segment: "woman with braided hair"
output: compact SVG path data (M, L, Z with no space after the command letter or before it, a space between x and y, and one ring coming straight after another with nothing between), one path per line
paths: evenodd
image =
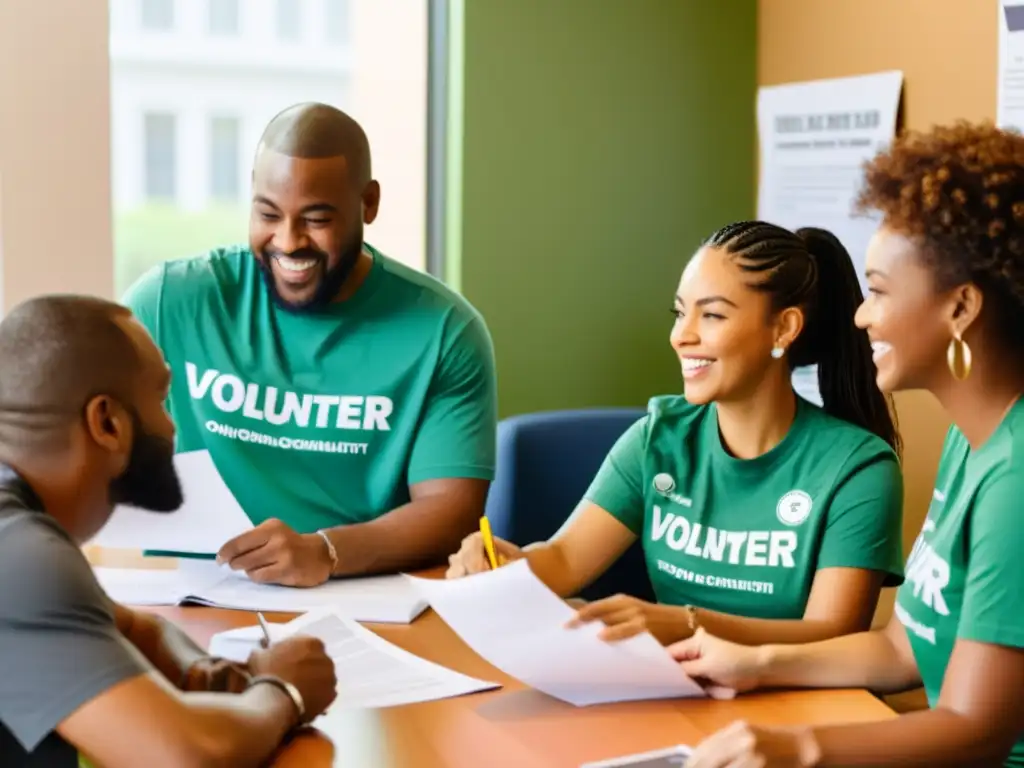
M902 583L902 477L897 456L898 438L887 400L875 383L869 341L853 322L863 294L849 254L836 238L822 229L789 230L761 221L742 221L713 233L687 264L674 294L669 342L681 364L684 394L652 398L646 415L634 423L614 445L574 513L552 539L522 548L497 539L497 552L506 562L525 558L534 574L559 596L572 596L603 573L639 538L657 602L621 594L592 602L579 609L573 625L599 622L604 640L618 640L646 631L665 644L691 636L698 626L740 643L805 642L865 630L870 626L881 587ZM449 579L490 569L480 534L474 535L450 558ZM822 408L800 398L792 388L793 367L817 364Z
M922 388L934 394L953 421L944 443L931 506L909 559L893 617L886 628L809 644L742 647L701 632L671 648L689 674L708 680L711 692L727 695L761 686L866 687L885 694L924 685L931 708L884 722L786 731L735 724L708 738L687 763L688 768L755 765L770 768L817 766L1024 766L1024 473L1018 465L1024 455L1024 242L1024 136L986 125L959 124L904 136L868 164L861 206L882 212L883 224L867 250L867 271L870 294L856 315L871 341L878 385L887 392Z

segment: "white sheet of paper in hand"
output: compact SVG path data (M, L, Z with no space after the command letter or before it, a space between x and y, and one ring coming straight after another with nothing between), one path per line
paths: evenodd
M304 614L283 626L283 631L289 635L298 634L313 636L323 640L328 655L334 661L338 687L338 697L325 717L337 709L355 709L380 708L452 697L501 687L496 683L474 679L423 659L388 642L355 622L340 615L332 609L322 609Z
M606 642L597 637L603 625L597 621L572 629L566 627L576 612L535 577L524 559L499 569L455 580L435 580L409 576L431 606L468 645L490 663L529 686L578 706L619 701L684 697L704 697L704 693L648 632L622 641Z
M103 547L116 548L162 550L186 553L214 554L227 541L253 528L251 522L221 477L207 450L176 454L173 460L182 485L184 504L172 513L157 513L126 505L118 506L105 526L90 543Z

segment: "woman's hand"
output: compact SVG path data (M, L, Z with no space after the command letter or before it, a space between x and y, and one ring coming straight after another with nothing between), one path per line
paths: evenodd
M716 638L699 628L692 637L671 645L668 649L671 655L680 662L683 670L690 676L702 684L710 696L717 698L731 698L738 693L758 688L763 660L763 654L760 647L740 645Z
M483 542L482 533L476 532L464 539L458 552L449 557L449 567L445 577L451 579L458 578L490 570L491 568ZM525 553L515 545L495 537L493 539L495 552L499 567L513 561L525 557Z
M739 721L720 730L700 743L685 763L686 768L812 768L820 761L820 749L810 729L793 730L755 726Z
M619 594L614 596L585 604L570 623L569 627L577 627L592 621L602 621L605 626L598 636L605 641L620 641L647 631L664 645L690 635L688 615L685 609L648 602L628 595Z

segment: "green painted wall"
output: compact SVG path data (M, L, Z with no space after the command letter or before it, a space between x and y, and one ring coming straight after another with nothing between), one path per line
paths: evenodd
M668 343L672 297L683 265L703 237L725 222L754 214L756 0L452 0L447 276L486 317L496 345L501 415L548 409L605 405L643 405L651 394L682 391L678 365Z

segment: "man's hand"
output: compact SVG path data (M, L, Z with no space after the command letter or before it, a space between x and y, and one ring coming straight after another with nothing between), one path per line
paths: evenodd
M592 621L602 621L605 625L599 636L602 640L611 641L623 640L646 631L663 644L677 641L690 635L687 617L684 610L676 607L650 603L628 595L619 594L614 596L585 604L570 623L569 627L577 627Z
M251 674L244 666L222 659L214 657L204 657L193 663L186 671L181 682L181 689L188 692L206 691L228 693L240 693L245 690L251 679Z
M687 768L730 768L734 766L756 766L760 768L812 768L820 762L820 749L810 729L789 729L753 726L741 721L723 728L699 744L686 762Z
M252 581L300 587L312 587L326 582L331 576L331 560L324 540L317 534L298 534L278 519L270 519L251 530L227 542L217 554L217 562L227 564L234 570L242 570Z

